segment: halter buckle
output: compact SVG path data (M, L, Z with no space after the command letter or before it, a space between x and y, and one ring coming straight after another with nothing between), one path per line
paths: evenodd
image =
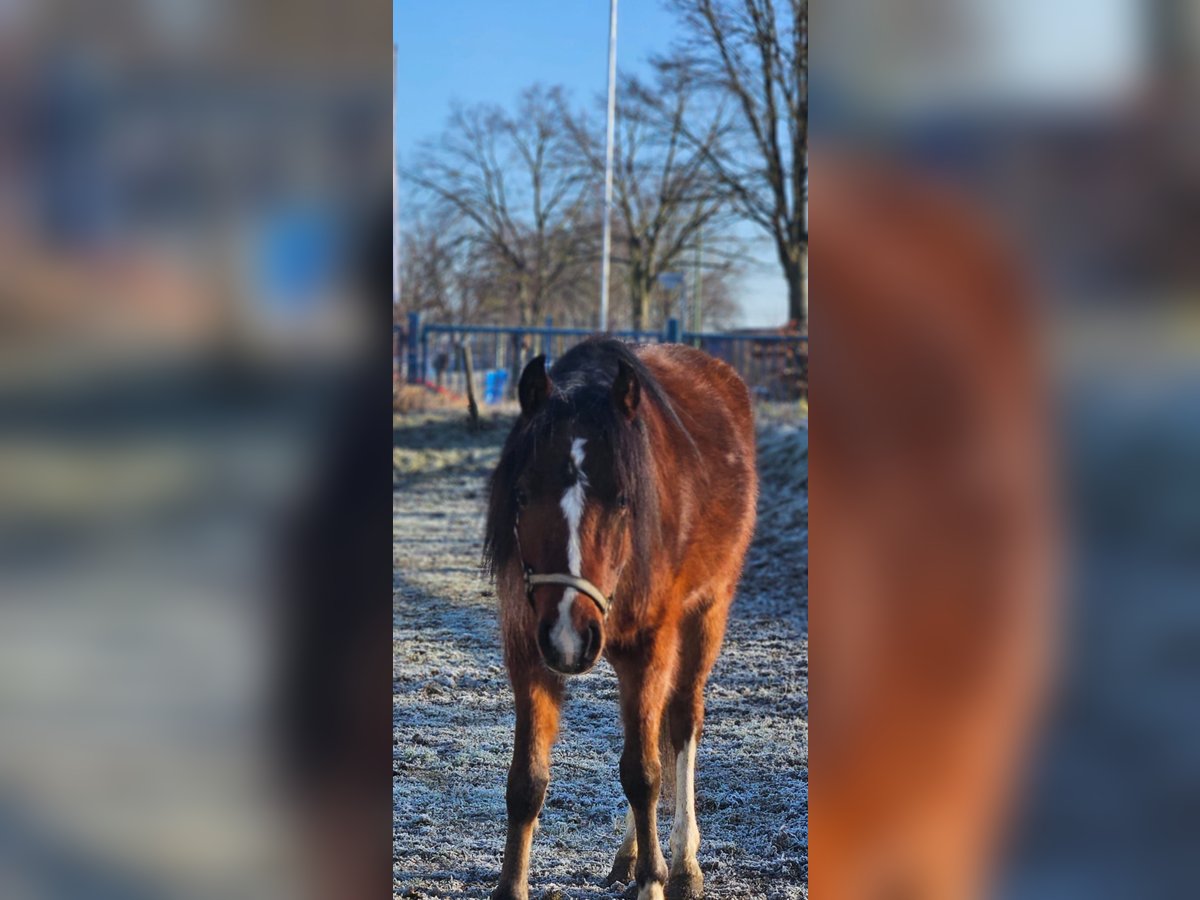
M531 566L523 563L523 574L527 599L532 607L534 603L533 595L534 591L534 585L532 581L533 571Z

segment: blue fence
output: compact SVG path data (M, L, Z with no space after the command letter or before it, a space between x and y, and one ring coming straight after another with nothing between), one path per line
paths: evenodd
M464 345L471 347L477 398L491 404L514 398L518 377L527 360L544 353L551 363L575 344L596 333L593 329L555 327L549 318L544 327L491 326L424 324L417 314L410 314L406 328L398 328L395 335L397 363L409 383L426 383L456 393L465 393L466 379L459 348ZM713 333L681 331L677 320L671 318L663 331L612 331L611 336L639 343L689 343L733 365L759 399L790 400L807 394L808 337L794 334L741 332Z

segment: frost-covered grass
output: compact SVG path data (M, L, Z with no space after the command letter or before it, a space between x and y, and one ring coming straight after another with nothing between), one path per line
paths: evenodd
M486 479L511 420L510 414L491 419L492 428L471 435L459 410L396 417L394 435L394 896L399 897L487 897L498 875L505 827L504 784L511 751L513 711L499 647L494 592L478 568ZM773 416L760 430L760 462L764 484L759 525L721 655L708 686L706 731L697 756L697 812L702 839L699 856L709 898L807 898L807 429L805 423L786 424ZM551 785L531 858L531 897L616 897L622 889L602 886L623 829L625 803L616 773L621 740L613 670L603 661L592 674L570 681L560 737L553 756ZM662 810L659 824L665 852L671 811Z

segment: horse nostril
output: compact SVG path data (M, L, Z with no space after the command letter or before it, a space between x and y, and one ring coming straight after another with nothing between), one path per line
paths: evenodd
M550 633L551 625L547 622L541 622L538 627L537 638L538 645L544 656L548 653L551 648Z
M598 654L601 641L601 635L599 625L593 622L588 625L586 649L583 657L587 660L591 660Z

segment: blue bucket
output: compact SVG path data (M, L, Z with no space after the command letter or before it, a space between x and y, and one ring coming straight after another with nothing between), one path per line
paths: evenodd
M507 370L501 369L495 369L486 371L485 380L485 404L494 405L502 402L505 397L508 374Z

